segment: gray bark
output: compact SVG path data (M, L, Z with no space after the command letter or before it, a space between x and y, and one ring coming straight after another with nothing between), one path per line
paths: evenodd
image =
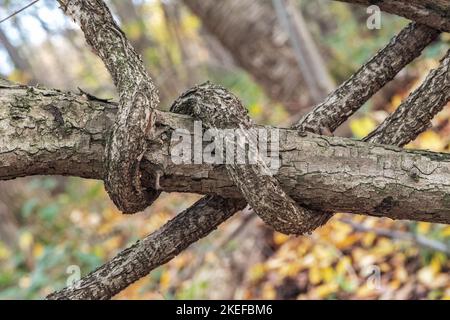
M109 72L119 93L120 99L119 108L111 135L107 140L106 156L104 164L106 169L104 178L106 190L117 207L124 213L134 213L145 209L159 196L159 192L151 187L143 188L141 181L140 163L146 148L145 139L154 135L155 110L159 105L159 99L157 90L140 57L137 53L113 18L109 9L103 1L87 0L58 0L66 14L74 20L83 30L87 43L102 60Z
M256 127L252 119L248 116L248 112L236 96L230 93L225 88L207 83L189 90L176 100L171 108L172 112L190 115L195 119L200 119L207 129L228 129L239 128L241 137L247 141L255 141L255 145L250 145L248 152L253 154L253 163L240 164L235 162L226 164L225 166L228 176L253 210L263 221L279 232L290 235L299 235L310 233L318 227L323 225L328 219L330 215L317 213L300 206L284 191L279 182L272 174L268 166L257 150L256 142L258 139L255 131ZM224 144L231 146L236 153L236 159L245 159L247 152L245 146L240 145L232 138L224 136Z

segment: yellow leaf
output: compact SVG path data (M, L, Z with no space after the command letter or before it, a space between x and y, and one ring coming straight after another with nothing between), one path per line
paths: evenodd
M402 101L402 96L397 94L397 95L394 96L391 101L391 105L389 109L390 112L392 112L396 110L401 103Z
M443 229L441 232L441 236L445 238L448 237L450 237L450 226L448 226L444 228Z
M139 39L140 36L141 38L142 33L141 26L139 23L133 22L135 23L130 23L125 26L125 30L127 34L127 35L130 39L135 40Z
M250 115L253 117L256 117L262 114L263 109L261 105L257 103L253 103L255 104L252 104L248 107Z
M343 256L338 262L336 266L336 273L339 275L344 275L349 271L351 264L351 259L347 256Z
M322 270L322 277L325 283L330 283L334 281L335 279L335 272L333 268L331 267L327 267Z
M401 285L401 281L398 279L393 279L389 284L390 288L394 289L392 290L397 290Z
M395 249L395 247L391 240L383 238L380 238L378 242L376 247L374 248L373 253L379 257L381 257L380 258L392 253Z
M356 138L362 138L364 137L374 130L376 126L376 122L372 119L368 117L360 117L362 118L355 119L350 122L350 127L352 132Z
M355 234L350 234L344 239L343 240L336 243L336 247L340 249L351 247L354 244L359 240L359 235Z
M112 252L121 246L121 243L122 241L120 236L115 236L105 241L103 245L106 251L111 252Z
M263 287L262 294L262 298L266 300L272 300L276 298L276 291L272 285L268 283L265 283Z
M299 275L298 274L302 268L301 264L293 262L289 262L285 264L279 271L280 275L287 277L293 277L297 275Z
M398 266L395 270L395 278L399 280L401 282L406 282L408 278L408 273L404 267L402 266Z
M338 288L337 284L335 283L328 283L330 284L326 284L319 286L313 290L313 294L317 296L319 298L326 298L330 296L331 294L336 292Z
M358 288L355 295L359 298L361 299L366 298L364 299L370 298L374 298L378 294L377 292L372 285L368 284L369 283L365 283L359 287Z
M417 226L417 231L422 234L427 234L429 231L431 227L431 224L426 222L419 222Z
M430 265L430 267L434 273L435 274L441 272L441 258L440 260L439 256L435 255L432 259Z
M362 242L363 246L367 247L371 247L376 239L377 235L373 232L366 232L363 237L362 240Z
M201 25L201 23L199 19L194 15L186 15L184 19L182 21L183 29L186 31L184 32L196 31ZM195 35L197 34L193 33L191 34Z
M185 267L189 263L190 259L193 259L188 255L190 254L182 254L178 256L177 257L177 258L173 260L174 265L177 269L181 269Z
M255 282L261 280L264 276L265 275L267 270L264 264L260 263L256 264L250 269L249 276L251 280Z

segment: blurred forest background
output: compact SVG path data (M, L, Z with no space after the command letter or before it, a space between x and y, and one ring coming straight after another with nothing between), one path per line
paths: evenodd
M365 8L324 0L287 0L296 22L288 33L278 7L270 0L220 0L210 12L200 5L202 0L109 0L109 5L124 31L142 56L160 90L162 105L167 108L180 93L192 85L209 80L222 84L238 95L258 123L287 127L337 85L345 80L407 24L407 20L382 13L381 30L369 30L366 25L368 15ZM252 216L239 213L212 234L118 295L116 299L201 299L205 298L234 299L450 299L450 226L383 219L354 215L338 214L324 227L308 236L293 238L273 232ZM146 212L132 216L123 216L106 196L102 182L63 177L30 177L0 183L0 298L38 299L65 285L75 265L85 275L129 245L155 230L171 217L193 203L200 196L191 194L165 194ZM58 8L55 0L43 0L0 25L0 75L13 81L75 91L81 89L99 97L117 99L112 81L100 60L89 50L80 31ZM442 34L442 41L427 48L421 56L369 102L339 133L356 138L364 137L393 110L438 62L450 45L450 35ZM434 128L424 133L408 147L448 152L450 148L450 109L446 109L434 121ZM0 19L27 4L24 0L0 0ZM311 52L318 55L311 60Z

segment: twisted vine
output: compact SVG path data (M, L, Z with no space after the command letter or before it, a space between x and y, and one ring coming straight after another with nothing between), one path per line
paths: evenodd
M300 235L311 232L329 220L329 214L318 213L298 205L282 188L277 179L273 177L268 167L256 149L255 143L249 143L249 154L255 155L253 163L247 164L237 164L236 158L245 159L245 146L239 145L234 138L222 133L222 137L227 145L232 146L232 150L236 151L235 161L227 162L225 166L231 179L236 185L247 202L261 219L277 231L286 234ZM220 129L238 129L238 134L247 141L256 141L255 131L250 130L255 126L246 110L237 97L222 87L208 82L187 91L178 98L171 107L171 112L189 115L201 121L206 128L219 130L215 131L220 135Z

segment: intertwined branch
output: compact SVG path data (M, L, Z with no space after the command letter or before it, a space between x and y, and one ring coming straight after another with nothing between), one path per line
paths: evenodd
M141 61L137 56L123 33L115 23L108 9L102 0L59 0L62 7L82 27L87 41L104 62L111 74L121 97L120 105L111 140L106 145L106 155L107 163L103 173L107 188L118 206L126 211L135 211L137 205L142 206L146 192L141 176L143 157L147 146L146 139L156 144L157 136L154 132L157 114L155 110L158 102L153 85ZM237 211L243 208L246 202L241 199L232 200L216 195L205 197L170 221L160 229L119 254L110 261L88 275L72 286L50 295L48 299L108 299L158 266L167 262L191 244L208 234ZM336 90L322 103L295 125L301 136L307 136L306 131L320 133L324 130L333 131L420 53L430 43L436 38L439 32L429 27L412 23L406 28L350 79ZM450 50L437 69L430 73L422 85L375 131L368 136L366 140L402 146L428 127L432 118L449 101L450 71ZM415 172L411 166L412 180L419 174L432 174L436 169ZM126 150L124 159L120 153L123 147L120 143L137 143ZM389 210L393 205L389 199L378 210ZM110 170L120 170L123 180L119 181ZM121 167L119 162L115 162L114 157L126 161L127 166ZM157 196L157 190L150 190L150 200ZM409 162L414 164L414 159L421 156L413 153ZM150 169L159 166L156 162L149 164ZM57 111L50 106L50 110L57 117ZM121 194L121 187L131 189ZM130 125L129 121L135 119L137 124ZM216 98L212 92L208 99ZM223 103L232 103L227 98ZM328 219L328 213L323 213L324 217ZM16 88L7 84L3 87ZM443 23L440 29L446 30ZM400 150L392 149L394 153Z
M145 143L145 137L154 135L155 115L154 111L160 103L156 88L141 59L127 39L123 32L114 20L106 4L102 1L72 1L59 0L64 12L74 20L83 30L87 42L96 54L101 58L109 72L119 93L120 103L115 125L110 137L107 142L105 161L105 187L116 206L124 213L135 213L143 210L154 202L158 197L160 192L151 188L143 188L141 181L140 163L146 148Z

